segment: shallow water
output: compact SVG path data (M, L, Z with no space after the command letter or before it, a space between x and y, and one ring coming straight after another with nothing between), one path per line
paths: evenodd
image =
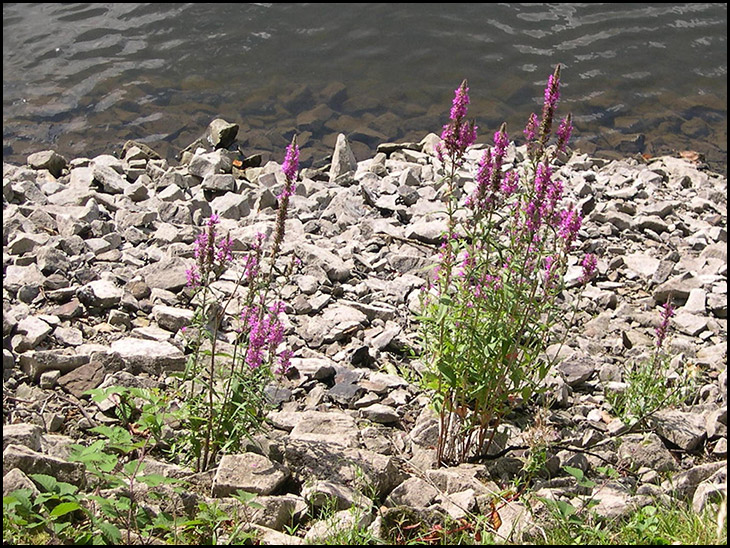
M560 113L573 112L577 147L594 154L655 155L691 149L703 153L713 168L726 172L727 140L727 6L721 4L326 4L3 4L3 156L5 161L24 162L26 154L51 147L70 157L118 152L126 139L140 139L169 159L202 134L211 119L221 117L240 124L239 144L244 155L260 151L280 161L293 132L298 132L304 163L318 163L331 151L338 132L349 134L358 160L369 156L380 141L418 140L445 124L454 88L467 77L473 98L470 111L480 128L480 141L486 141L504 120L512 137L518 139L530 113L539 109L544 84L556 63L564 65Z

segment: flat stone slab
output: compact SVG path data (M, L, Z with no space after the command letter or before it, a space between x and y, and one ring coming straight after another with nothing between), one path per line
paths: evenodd
M294 440L330 444L345 447L355 447L359 445L357 425L354 418L344 413L309 411L304 414L291 431L290 438Z
M664 410L655 414L653 420L658 435L668 440L682 449L686 451L692 451L698 447L706 438L706 423L705 419L702 415L695 413L689 413L676 410Z
M118 353L127 366L128 371L137 372L142 371L154 374L159 374L163 371L174 371L184 369L186 358L183 352L169 342L163 341L148 340L129 337L115 341L111 345L112 352Z
M269 495L275 492L290 476L289 470L284 466L273 462L262 455L254 453L242 453L244 454L227 455L223 456L216 472L212 487L213 496L222 497L233 495L239 490L264 495Z

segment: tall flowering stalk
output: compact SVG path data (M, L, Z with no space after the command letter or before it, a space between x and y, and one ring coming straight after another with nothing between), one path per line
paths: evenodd
M533 112L529 118L524 133L527 143L528 151L533 162L540 161L545 153L551 136L555 114L560 97L560 86L561 66L557 65L553 73L549 78L544 92L542 112L540 118ZM572 115L569 114L562 119L556 132L557 143L554 152L560 151L564 153L572 133Z
M469 218L462 224L464 235L455 234L453 223L454 213L460 206L453 192L456 168L462 166L466 146L473 144L470 131L466 140L456 139L466 122L467 89L465 81L456 91L449 122L444 128L438 159L444 164L450 186L446 197L449 226L439 263L437 281L424 296L421 320L428 365L425 384L434 391L440 423L437 457L441 464L455 464L486 453L502 418L517 401L526 400L541 389L540 384L551 364L540 355L550 340L552 326L564 320L556 298L564 288L563 279L582 224L582 217L573 205L564 203L562 180L555 176L550 158L541 151L528 168L506 167L505 160L510 141L504 124L494 134L493 145L485 149L478 163L474 190L463 202ZM532 116L524 134L532 135L534 151L546 148L559 95L559 67L547 83L542 121ZM589 283L595 272L595 258L591 256L585 262L584 284ZM567 117L559 139L569 138Z
M445 172L447 215L447 230L441 248L441 265L439 272L445 274L440 283L448 285L450 281L451 269L455 261L453 243L458 237L455 231L455 214L456 210L455 189L458 168L463 165L465 152L476 142L477 134L477 127L474 121L467 120L468 108L470 102L468 80L463 80L459 87L455 90L449 117L449 122L442 127L441 139L436 148L436 153L439 160L444 166Z
M247 254L240 259L238 281L233 292L222 303L217 300L210 285L228 268L234 266L233 243L229 237L218 234L219 217L212 215L196 239L193 252L196 262L187 272L188 285L195 290L198 307L194 320L197 336L192 342L193 353L190 357L183 379L187 388L185 406L190 434L188 442L199 469L209 469L221 451L240 449L243 440L252 434L262 421L265 404L264 387L270 382L272 373L285 373L289 369L292 352L284 347L285 324L282 319L286 304L278 297L269 299L276 291L274 284L275 267L285 235L285 225L290 198L294 193L299 166L299 150L295 136L287 149L282 169L286 183L278 196L279 205L270 248L266 253L265 246L266 235L260 233L256 235ZM238 315L239 331L232 355L218 352L220 329L238 288L247 288L242 309ZM201 337L208 339L211 348L202 352ZM201 356L208 356L207 368L199 368ZM220 369L220 361L228 361L228 369L224 374Z
M624 377L625 385L622 390L607 390L607 398L615 413L625 422L636 428L656 411L681 403L691 394L696 393L695 387L697 370L689 365L685 365L684 371L680 369L681 365L675 370L672 364L672 356L666 349L666 343L670 333L671 321L675 311L670 298L661 306L659 323L655 330L655 343L650 357L636 363L627 362Z
M287 148L285 158L281 168L285 176L285 183L284 187L277 197L278 201L278 210L275 228L275 233L273 243L271 249L271 257L274 258L278 256L281 243L283 239L285 230L285 225L290 197L293 196L296 188L296 180L299 167L299 149L297 144L295 135Z

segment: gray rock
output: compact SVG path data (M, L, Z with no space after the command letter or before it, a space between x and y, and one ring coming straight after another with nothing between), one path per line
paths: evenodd
M216 152L195 154L192 158L188 166L189 173L203 179L209 175L220 173L231 173L232 162L225 151L219 150L214 151Z
M149 265L141 269L138 273L143 279L149 288L157 288L175 292L186 286L187 282L186 270L190 268L194 263L194 259L186 259L179 257L172 257Z
M694 413L675 410L663 410L656 413L652 418L652 422L655 426L656 431L658 435L670 441L685 451L693 451L703 443L706 437L705 419L702 415Z
M249 203L248 197L234 192L227 192L223 195L215 198L210 202L211 209L223 219L230 219L237 220L243 217L249 216L251 211Z
M648 433L644 435L640 434L633 434L625 435L620 438L620 445L618 449L618 455L620 459L628 464L633 471L637 470L642 467L646 467L659 472L675 471L677 468L677 464L671 453L664 445L660 438L656 434Z
M301 494L303 499L310 505L315 508L331 508L330 504L334 504L334 509L339 511L348 509L362 501L357 500L363 498L362 494L358 494L352 489L346 485L340 484L335 482L318 479L307 483L303 486Z
M654 302L663 304L671 297L674 302L686 302L692 290L698 288L702 287L702 282L696 277L689 273L685 273L680 275L672 277L654 289L653 294Z
M671 477L663 482L662 486L666 492L685 499L692 499L699 485L710 478L719 471L727 469L727 461L719 461L695 466Z
M429 244L438 244L442 242L447 228L447 221L445 220L423 221L419 221L409 224L405 232L405 237L414 239Z
M264 495L270 495L276 492L291 475L285 466L273 462L262 455L255 453L242 453L244 454L225 455L221 458L213 482L212 490L213 496L222 497L234 494L239 490Z
M103 192L110 194L123 194L130 184L128 180L113 168L106 165L95 165L93 169L93 179L100 185Z
M347 486L351 489L362 492L364 487L371 488L376 497L384 497L406 478L394 458L367 450L349 447L334 443L292 441L285 446L285 463L297 480L302 482L318 480L324 480ZM321 413L325 415L331 414L341 415L338 413Z
M8 265L5 271L3 281L3 287L16 294L22 287L28 285L43 286L45 281L45 277L35 263L26 266Z
M36 348L54 329L46 322L34 316L29 316L19 321L16 327L16 331L24 337L24 346L26 350Z
M231 123L219 118L212 121L207 128L206 135L208 142L215 148L226 148L231 145L235 141L239 128L238 124Z
M351 276L351 269L340 257L331 251L323 247L311 244L300 243L295 246L295 251L305 264L320 267L325 271L329 279L334 282L340 282L347 281Z
M708 325L708 318L706 317L687 312L683 307L673 318L672 322L681 332L693 337L698 335L706 329Z
M2 434L3 436L3 450L11 444L24 446L34 451L41 452L41 440L43 431L40 426L28 423L16 423L4 425Z
M362 328L367 321L366 315L354 308L340 305L333 305L326 308L322 314L311 319L305 330L304 337L315 346L319 346L341 340L351 336Z
M299 376L299 377L308 381L313 379L320 381L325 381L334 377L335 373L334 362L328 359L320 358L291 358L291 367Z
M308 509L307 504L302 498L291 494L273 496L261 495L256 497L255 502L260 508L247 509L247 513L250 517L251 522L257 525L265 527L270 530L281 531L293 522L298 522ZM285 544L291 544L290 541Z
M37 170L44 169L48 170L54 177L60 177L64 168L66 167L67 163L66 159L54 151L50 150L35 153L28 156L27 162L30 167Z
M160 327L174 333L178 332L181 328L190 325L194 316L194 311L186 309L164 305L156 305L152 307L151 315L157 322Z
M591 378L595 371L595 364L592 359L585 357L578 357L563 361L557 366L567 384L572 387L585 382Z
M236 192L236 181L232 174L209 174L202 181L201 186L204 190L208 190L220 193L231 192Z
M307 411L302 416L290 433L290 439L299 441L314 442L344 447L357 447L359 443L359 436L355 420L349 415L343 413L331 412Z
M67 391L76 397L81 398L86 391L98 387L102 382L108 372L101 361L92 361L73 370L58 378L56 382Z
M412 476L407 479L395 488L385 500L385 506L392 507L402 505L410 507L424 508L430 506L440 493L432 484L418 477Z
M329 174L329 181L332 183L336 182L339 184L349 184L357 167L357 162L351 148L347 137L342 133L338 135L333 154L332 162Z
M642 497L633 497L628 490L618 484L610 483L608 484L596 486L593 490L591 497L599 503L591 509L598 515L604 518L611 519L617 519L630 514L640 507L647 503ZM643 505L641 501L645 501Z
M82 488L85 484L85 466L81 463L72 463L34 451L24 446L10 444L3 450L3 476L16 467L27 475L38 474L46 474L54 477L59 481L66 482Z
M118 353L124 362L127 369L131 372L145 372L155 375L165 372L183 370L186 362L185 355L176 347L169 342L138 339L134 338L124 338L111 343L111 351Z
M624 264L631 270L641 275L646 278L652 278L655 274L660 264L660 260L645 254L635 253L623 257Z
M108 280L96 280L85 285L78 290L77 295L79 301L87 307L104 309L114 307L118 305L124 293L123 289L117 286L112 282Z
M32 481L24 472L17 468L13 468L3 476L3 496L8 496L13 492L20 489L28 489L31 493L31 498L34 498L40 494L40 492Z
M392 424L397 423L400 419L395 409L389 406L378 403L376 403L359 410L362 417L377 423L384 424Z
M63 372L68 372L89 362L89 356L77 354L71 349L55 349L53 350L38 350L26 352L19 356L19 360L20 366L24 373L35 380L45 371L56 370Z

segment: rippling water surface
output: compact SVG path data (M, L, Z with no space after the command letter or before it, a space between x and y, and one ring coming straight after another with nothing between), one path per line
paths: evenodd
M573 112L578 147L596 154L662 154L691 149L703 153L712 167L726 172L727 135L727 4L210 4L3 4L3 156L6 161L24 162L26 154L51 147L71 158L118 151L126 139L140 139L170 159L202 133L213 118L220 117L240 124L239 145L244 153L262 152L279 160L293 132L299 133L305 161L316 163L330 153L338 132L348 133L358 158L365 158L382 141L419 140L445 123L454 88L467 77L472 99L470 114L476 118L484 142L505 119L512 137L519 139L529 113L539 109L543 86L556 63L563 64L561 113Z

